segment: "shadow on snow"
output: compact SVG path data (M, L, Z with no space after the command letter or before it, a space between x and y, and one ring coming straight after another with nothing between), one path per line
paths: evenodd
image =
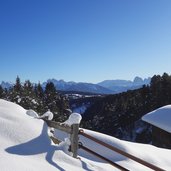
M58 169L62 171L66 171L63 168L58 165L53 161L53 157L55 150L60 150L59 148L53 145L51 145L51 141L49 137L48 139L48 128L46 124L44 122L41 134L36 138L22 144L21 144L7 148L7 149L4 150L8 152L8 153L20 155L35 155L44 153L48 153L46 155L46 159L48 163L52 165Z

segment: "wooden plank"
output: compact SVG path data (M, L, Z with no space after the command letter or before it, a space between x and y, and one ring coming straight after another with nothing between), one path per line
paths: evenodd
M72 132L70 137L71 143L71 152L73 153L73 157L76 158L77 158L77 156L78 152L77 154L78 148L78 143L79 137L78 139L79 128L79 124L74 124L70 127L72 128Z
M165 170L152 164L145 161L126 152L117 148L106 143L100 140L96 139L96 138L89 135L85 133L84 132L82 129L79 131L79 135L80 134L88 138L89 139L90 139L95 142L108 148L122 155L135 161L143 165L152 169L156 171L165 171Z
M63 142L55 137L51 136L50 137L53 142L53 143L57 144L61 144L59 143Z
M70 133L68 134L72 133L72 130L70 126L63 124L62 124L58 122L47 120L44 119L44 120L47 124L49 127L55 128L65 132Z
M112 161L97 153L86 147L82 145L80 145L80 149L81 148L86 151L104 160L109 163L113 166L121 170L122 171L129 171L129 170L116 163Z
M79 124L75 124L71 125L71 127L67 125L59 123L59 122L52 121L44 119L43 119L47 124L50 127L55 128L68 133L70 134L71 148L71 152L73 153L73 157L76 158L77 158L78 144L78 140L79 140L78 136L79 130Z

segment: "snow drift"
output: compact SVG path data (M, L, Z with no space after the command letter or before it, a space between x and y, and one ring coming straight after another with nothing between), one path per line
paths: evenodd
M149 123L166 131L170 133L171 133L171 105L168 105L161 107L153 111L148 113L142 117L142 121L143 120Z
M34 118L37 114L30 113L18 105L4 100L0 100L0 141L0 165L2 171L29 171L27 170L36 171L40 170L43 171L54 171L58 170L63 171L80 171L84 170L89 171L110 171L117 170L111 165L80 149L79 149L78 153L81 159L75 159L67 154L67 142L64 142L59 145L54 145L49 138L48 132L48 128L46 124L43 120ZM163 149L155 147L151 145L146 145L128 142L119 140L115 138L102 134L88 130L83 130L87 133L105 142L121 149L136 156L145 160L166 170L171 170L171 150ZM87 147L97 152L128 169L137 171L142 170L151 170L126 158L125 157L111 151L81 136L80 137L80 141ZM56 130L55 131L56 136L64 140L68 135L60 131Z

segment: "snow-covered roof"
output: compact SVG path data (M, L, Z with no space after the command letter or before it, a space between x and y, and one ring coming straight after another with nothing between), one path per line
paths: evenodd
M142 120L151 124L168 132L171 133L171 105L167 105L165 106L164 106L153 111L149 113L148 113L142 117Z

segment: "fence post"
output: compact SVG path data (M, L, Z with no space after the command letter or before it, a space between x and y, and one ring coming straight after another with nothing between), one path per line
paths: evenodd
M71 143L71 152L73 153L73 157L76 158L77 158L78 143L79 137L78 139L79 128L79 124L75 124L71 125L71 127L72 131L70 132L72 132L70 137Z

